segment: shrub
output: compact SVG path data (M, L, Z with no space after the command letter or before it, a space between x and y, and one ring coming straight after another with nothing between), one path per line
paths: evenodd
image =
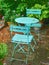
M8 52L6 51L8 51L7 48L7 44L3 43L0 43L0 59L2 59L6 56Z

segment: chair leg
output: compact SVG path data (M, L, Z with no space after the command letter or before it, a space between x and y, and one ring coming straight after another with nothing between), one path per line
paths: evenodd
M33 43L34 41L35 45L37 44L35 38L33 38Z
M30 53L30 44L28 44L28 50L26 56L26 65L28 62L28 57Z
M34 50L35 44L33 47L30 43L30 46L33 52L34 52Z
M15 50L19 44L16 44L14 47L12 54L12 57L10 61L16 60L14 58L14 54Z
M41 37L40 36L40 30L38 30L35 32L38 37L38 41L39 41Z
M15 50L19 44L16 44L14 47L12 54L12 58L14 55Z
M26 55L26 65L28 62L28 55Z
M37 33L38 37L38 41L42 40L41 39L41 35L40 32L41 32L39 29Z
M37 36L38 34L38 42L40 39L40 33L38 32Z

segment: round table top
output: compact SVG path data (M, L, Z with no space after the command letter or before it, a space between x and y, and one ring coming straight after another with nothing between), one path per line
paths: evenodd
M20 18L16 18L15 21L15 22L23 24L29 24L38 23L40 21L38 19L29 17L18 17Z

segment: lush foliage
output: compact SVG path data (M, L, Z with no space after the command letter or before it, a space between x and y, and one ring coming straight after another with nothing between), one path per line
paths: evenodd
M39 18L39 15L35 15L31 14L27 16L31 17L35 17L40 19L41 20L44 18L48 18L49 16L49 7L44 4L44 5L39 4L36 4L30 8L33 9L41 9L41 14Z
M49 2L49 0L42 0L40 1L40 0L10 0L10 1L9 0L0 0L0 14L2 14L3 18L5 19L5 21L11 21L14 22L14 20L16 17L19 17L19 16L25 16L26 14L25 14L25 10L26 8L31 8L34 7L34 8L41 8L42 9L42 15L43 17L41 18L40 19L44 18L45 16L48 16L47 12L48 12L47 6L48 7L48 4L47 3ZM46 11L46 15L43 16L43 14L45 14ZM45 6L46 6L46 10L45 10ZM37 3L37 4L36 3ZM36 5L35 5L36 4ZM37 5L38 4L38 5Z
M8 53L7 46L5 43L0 43L0 59L3 59L7 54Z

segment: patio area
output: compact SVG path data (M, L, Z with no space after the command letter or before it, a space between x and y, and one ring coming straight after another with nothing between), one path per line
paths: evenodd
M41 30L41 34L40 32L41 36L41 40L39 42L37 38L37 37L33 32L31 33L35 35L35 38L37 42L37 44L35 48L35 53L34 51L32 55L30 55L29 59L32 59L33 57L33 60L28 60L28 64L27 65L45 65L49 65L49 32L48 34L49 30L49 27L46 26L45 28L44 26ZM17 61L13 61L12 64L11 64L10 60L12 52L13 46L11 42L10 44L10 35L9 26L5 26L4 28L0 30L0 42L4 42L7 43L8 47L8 55L5 59L5 60L7 64L7 65L26 65L25 63L26 62ZM21 55L17 54L17 56L15 53L15 57L18 56L22 55L20 56L24 59L23 55L24 56L25 55L19 54ZM43 29L43 32L46 28L46 33L44 33L46 34L42 33L42 29ZM13 32L13 34L14 34L14 33Z

